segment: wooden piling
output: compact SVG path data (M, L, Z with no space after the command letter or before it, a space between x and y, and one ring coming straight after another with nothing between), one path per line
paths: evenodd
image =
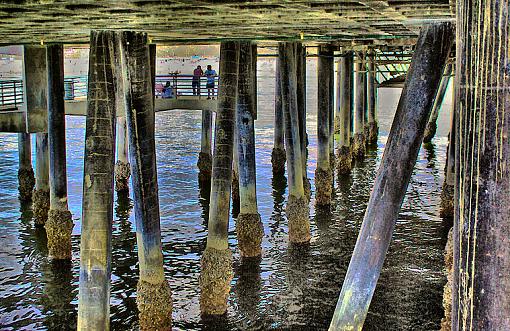
M128 130L126 120L126 116L117 116L116 137L116 149L117 161L115 165L115 190L120 193L123 192L126 196L129 192L129 180L131 172L130 169L130 165L128 159ZM124 109L123 102L121 102L117 109L125 113ZM117 82L117 85L123 84L121 82Z
M62 44L47 45L48 83L48 130L49 152L49 176L50 198L50 207L48 215L48 219L45 225L48 242L49 257L58 260L70 260L72 255L71 246L71 237L73 226L72 215L68 209L67 188L66 153L65 109L64 106L64 53Z
M445 177L441 193L440 216L444 218L453 218L454 214L454 195L455 173L455 151L456 129L455 125L456 119L455 111L456 110L452 109L450 117L450 130L448 140L447 155L445 169Z
M377 145L378 135L379 130L378 126L377 117L377 93L376 70L376 60L374 50L368 53L367 74L367 99L368 131L368 135L366 136L367 144L370 145Z
M26 108L26 132L32 133L37 132L47 132L47 90L48 86L47 81L46 47L41 45L23 45L23 80L24 84L23 103L22 107Z
M201 133L201 152L200 150L197 166L199 170L199 181L203 182L207 182L211 180L212 164L211 144L212 136L212 126L213 114L211 110L206 110L202 110Z
M215 138L209 215L207 245L201 260L201 272L199 281L201 290L200 307L202 315L223 315L227 309L227 301L230 289L230 283L233 277L232 264L232 253L228 247L228 223L229 219L233 153L236 105L238 82L239 42L231 41L223 41L220 47L220 64L221 84L219 88L215 130Z
M304 182L305 178L303 174L303 159L300 133L301 125L299 118L299 112L297 98L298 93L296 57L296 47L295 43L279 43L280 70L282 98L282 105L284 114L285 130L285 143L287 166L289 194L286 209L287 217L289 225L289 241L292 243L307 243L310 239L310 231L308 198L305 194Z
M457 134L456 141L456 165L454 235L454 278L451 330L510 330L510 142L509 138L510 128L510 48L509 41L510 33L509 2L500 0L476 1L458 0L456 7L457 29L457 61L455 89Z
M307 174L308 146L308 137L306 125L306 48L300 41L293 44L295 48L294 56L296 57L295 62L295 68L297 84L296 92L297 98L297 103L299 126L299 131L303 171L302 171L305 194L308 200L310 200L311 194L311 184Z
M420 33L392 126L389 137L356 244L342 288L337 306L329 330L361 330L364 322L391 239L393 231L422 141L425 128L432 109L433 101L439 85L444 67L453 42L454 26L450 23L434 23L423 27Z
M352 167L351 140L352 105L353 100L352 96L353 64L353 51L348 51L340 59L338 68L339 74L338 81L339 89L338 94L340 95L338 107L340 109L338 118L339 128L339 133L338 148L336 166L339 175L347 174L350 173Z
M50 202L49 189L49 164L48 141L48 133L45 132L41 133L36 133L36 175L35 188L32 196L34 221L36 225L43 226L47 221Z
M91 31L88 80L87 116L86 121L84 167L82 223L80 253L80 269L78 313L78 330L109 330L110 310L111 238L113 215L113 190L115 151L116 101L115 94L115 58L119 56L115 50L120 42L117 33L113 31Z
M170 287L164 276L161 234L156 159L155 132L155 118L150 59L146 33L126 31L123 35L121 57L126 62L121 67L127 66L127 75L123 69L122 73L127 80L126 103L129 107L126 116L129 140L129 153L133 185L134 205L140 276L137 287L137 304L139 312L140 330L170 330L172 321L172 301Z
M238 92L236 122L238 138L237 143L238 152L239 180L240 210L236 223L236 229L241 256L245 258L256 257L261 255L261 244L264 231L260 216L258 212L256 188L256 161L254 120L255 116L255 103L256 91L252 88L256 77L252 60L256 54L253 54L252 42L241 41L240 45L238 83Z
M286 159L284 141L284 118L282 104L280 70L280 58L278 57L276 62L275 77L275 100L274 123L274 143L273 147L271 160L272 164L273 174L284 174L285 170L285 165Z
M35 184L35 179L34 172L32 167L31 148L31 137L29 133L18 133L18 153L19 161L18 178L19 188L18 186L19 194L19 198L21 202L28 202L32 200L32 194Z
M318 69L318 98L317 129L318 142L317 151L317 167L315 172L316 202L317 206L329 206L331 202L333 174L330 162L330 143L332 136L333 121L331 121L331 115L333 112L333 87L334 83L333 78L334 65L333 58L333 50L331 46L322 46L319 48Z
M448 85L452 71L452 66L450 62L445 68L442 80L441 81L440 87L436 96L431 116L427 125L424 138L424 143L429 143L434 138L437 128L437 119L439 115L439 112L443 103L444 98Z
M355 63L354 82L354 92L353 135L352 154L354 158L363 159L365 154L365 146L366 144L364 131L365 99L364 87L365 83L364 76L366 75L364 65L363 56L359 55Z

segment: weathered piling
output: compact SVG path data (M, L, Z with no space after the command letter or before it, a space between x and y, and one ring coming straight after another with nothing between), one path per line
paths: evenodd
M364 77L366 76L365 70L363 56L359 55L355 63L354 84L354 97L353 126L353 131L352 154L354 158L363 159L365 154L365 132L364 128L365 126L364 122L365 112L365 93L364 89L365 81Z
M46 47L41 45L25 45L23 48L23 73L24 91L23 95L24 105L21 107L26 107L26 128L28 133L39 132L47 132L47 90L48 86L47 81Z
M455 110L457 114L456 165L454 235L454 263L452 317L452 330L510 330L510 139L510 100L509 49L510 22L508 1L495 0L481 1L458 0L456 8L457 26L457 62L455 87L456 93Z
M254 56L251 42L241 41L240 46L238 80L238 92L236 122L238 138L237 140L239 179L240 211L236 223L236 229L241 257L255 257L261 255L261 244L264 231L260 216L258 212L256 189L256 161L254 120L255 116L255 103L256 91L252 88L256 77L252 61Z
M317 206L327 206L331 204L333 173L330 162L330 142L332 140L332 133L330 129L334 126L330 116L333 112L333 88L334 84L333 77L334 66L333 57L333 50L331 46L321 46L319 50L318 67L318 101L317 124L317 135L318 139L317 154L317 167L315 172L316 202Z
M352 90L353 68L353 52L347 52L340 58L338 72L339 72L338 81L339 88L338 93L339 97L338 102L339 113L337 117L338 121L339 134L337 158L336 165L338 173L341 175L350 173L352 166L351 141L352 104Z
M455 173L455 148L456 132L455 121L456 115L454 110L452 109L450 120L450 126L449 141L447 149L447 158L445 168L445 177L442 189L441 195L440 212L440 216L444 218L453 218L454 214L454 195Z
M450 76L452 72L452 67L454 66L450 63L445 67L443 77L441 81L440 87L436 96L433 107L432 113L428 122L427 125L424 138L424 143L429 143L434 138L437 128L437 121L439 114L450 79Z
M308 146L308 136L306 126L306 48L300 41L294 44L295 49L294 56L296 57L295 62L295 68L297 84L296 92L299 126L299 132L301 151L303 171L302 171L305 194L308 200L310 200L311 194L311 184L307 174Z
M23 202L27 202L32 200L32 193L35 185L35 181L34 172L32 167L31 148L31 137L29 133L18 133L18 147L19 165L18 176L19 188L18 186L19 194L19 199Z
M298 93L297 89L296 58L295 54L296 48L295 43L279 43L279 51L281 80L282 104L284 114L285 130L285 143L288 179L289 194L286 208L286 212L289 226L289 239L291 243L307 243L310 239L310 231L308 197L305 194L304 180L306 180L303 174L303 158L301 145L299 113L297 98Z
M160 218L156 160L155 133L155 117L149 51L146 32L123 32L123 56L127 70L127 90L125 95L129 109L126 118L128 126L129 146L129 153L133 186L135 216L140 276L137 287L137 302L141 330L170 330L172 321L172 302L170 286L166 280L164 274L160 224Z
M276 65L275 74L275 97L274 126L274 143L273 147L271 160L272 164L273 174L283 174L285 171L285 165L286 159L284 141L284 118L282 104L280 70L280 58L278 57Z
M215 138L209 215L207 245L201 260L200 289L201 287L200 306L202 315L221 315L226 312L228 295L230 290L230 283L233 277L232 264L232 253L228 247L228 225L230 206L234 136L238 80L239 42L231 41L221 42L220 51L220 62L221 84L219 88L215 130Z
M373 295L401 206L423 138L424 130L431 112L433 101L439 85L444 67L453 42L454 26L450 23L437 23L424 26L421 30L392 126L389 137L357 241L342 288L337 306L329 330L361 330Z
M48 249L50 258L61 260L66 259L71 259L71 235L73 227L72 215L68 209L67 190L66 149L65 114L64 101L64 56L62 44L47 45L48 83L48 131L49 153L49 169L50 207L48 215L48 219L45 225L48 241Z
M80 269L78 315L78 330L109 330L110 310L109 306L111 265L111 236L113 216L113 205L115 146L116 107L115 88L115 58L119 59L117 50L120 41L117 34L113 31L92 31L90 41L88 89L85 143L82 222L80 253Z
M115 190L120 193L120 192L124 192L126 195L129 191L129 180L131 172L130 169L130 165L128 159L128 130L126 120L126 116L117 117L116 136L116 149L117 161L115 165ZM124 107L117 107L118 111L123 111ZM117 85L122 85L119 81ZM124 104L121 101L120 105Z
M35 188L32 196L33 204L33 212L35 224L41 226L45 224L47 220L50 202L49 185L49 164L48 141L48 133L36 133L36 175Z
M206 110L202 110L201 139L201 152L200 150L197 166L199 170L199 180L203 182L211 180L212 164L211 144L212 136L212 124L213 114L211 110Z
M368 135L366 136L367 144L370 145L376 145L377 143L379 129L377 119L377 93L376 70L376 60L374 51L368 52L367 75L367 95L366 102L367 100L368 130Z

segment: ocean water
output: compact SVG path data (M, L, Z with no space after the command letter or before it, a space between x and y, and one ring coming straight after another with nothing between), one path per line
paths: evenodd
M287 194L286 177L274 178L271 169L271 156L273 133L274 60L259 63L258 101L259 117L256 123L257 179L259 209L264 225L263 255L260 261L247 263L241 262L235 236L235 220L231 219L229 230L229 244L234 253L234 272L227 316L213 321L202 321L199 312L199 261L206 242L207 230L207 188L199 187L196 164L200 147L200 111L169 111L156 114L156 137L162 238L166 275L173 292L174 330L327 330L349 262L387 138L400 93L399 89L379 89L378 117L380 125L380 134L377 148L369 150L365 160L357 163L350 176L335 177L335 197L330 213L315 212L313 196L310 204L312 237L309 247L296 249L288 246L287 221L283 212ZM30 206L20 205L17 196L17 173L18 163L16 134L0 133L0 330L71 330L76 328L85 118L67 116L67 158L69 204L75 223L73 234L73 259L71 264L56 264L48 261L45 230L34 227ZM399 217L393 238L365 325L364 330L437 330L442 316L442 292L445 282L443 254L448 226L439 216L440 193L443 179L451 98L447 98L438 121L438 133L431 144L421 149ZM136 285L138 279L137 248L133 224L132 202L130 198L116 197L112 245L111 330L137 330ZM310 137L308 174L313 186L316 156L316 68L313 59L308 66L307 124Z

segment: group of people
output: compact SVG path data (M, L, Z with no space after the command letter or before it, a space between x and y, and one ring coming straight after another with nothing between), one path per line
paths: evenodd
M193 72L192 85L193 95L200 96L200 78L204 76L207 78L206 85L208 95L207 99L215 99L215 95L214 91L215 87L215 78L217 75L216 71L212 69L212 66L210 65L207 66L207 70L204 72L199 64Z

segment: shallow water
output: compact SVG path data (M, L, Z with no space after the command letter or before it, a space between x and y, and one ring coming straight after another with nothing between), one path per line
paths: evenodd
M264 223L263 257L259 263L241 264L235 238L235 221L230 220L229 241L234 254L234 276L227 317L221 320L202 322L199 315L199 260L206 243L207 200L202 197L208 191L198 186L196 163L200 146L200 111L174 111L158 113L156 134L161 222L166 275L172 288L174 304L173 317L175 330L217 329L282 330L326 330L332 316L380 160L400 90L379 89L379 118L381 130L377 149L369 151L365 161L357 164L351 175L335 179L335 199L331 213L316 213L311 200L312 241L308 249L290 249L287 243L287 220L282 212L287 193L285 178L273 178L271 170L273 86L272 64L259 64L259 119L256 124L257 144L257 176L259 209ZM64 330L76 328L79 260L79 242L83 163L84 117L67 117L67 147L69 204L75 223L73 242L73 260L71 265L56 265L48 261L44 229L34 228L29 206L20 206L17 197L17 135L0 133L0 330ZM365 324L364 330L437 330L443 313L441 303L445 278L443 274L443 250L446 239L446 228L438 214L447 139L448 101L439 119L439 131L431 146L421 149L399 218L392 243ZM111 320L113 330L137 329L136 295L137 271L136 239L133 227L132 200L116 198L113 237ZM316 80L314 62L308 67L308 130L310 137L308 174L313 183L316 153Z

